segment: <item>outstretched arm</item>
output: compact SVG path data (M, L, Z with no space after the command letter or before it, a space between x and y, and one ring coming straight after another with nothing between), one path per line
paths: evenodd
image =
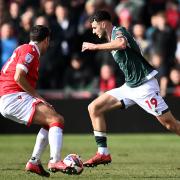
M83 42L82 47L82 52L86 51L87 50L111 50L109 51L114 50L118 50L125 49L127 45L127 40L123 37L119 37L121 38L118 38L114 40L111 41L111 42L100 44L96 44L85 42Z

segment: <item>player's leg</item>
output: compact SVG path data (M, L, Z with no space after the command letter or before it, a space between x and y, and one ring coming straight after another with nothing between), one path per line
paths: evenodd
M106 123L104 115L105 112L110 111L113 109L121 108L123 103L114 97L106 93L105 93L103 94L97 98L92 102L89 104L88 109L89 114L92 122L93 128L95 131L106 132Z
M71 169L62 162L61 160L60 151L61 153L63 134L64 122L64 118L54 110L54 109L47 105L43 103L39 103L36 107L35 113L33 118L33 122L34 124L38 124L42 126L48 126L49 128L48 138L50 147L50 160L48 166L49 170L54 172L55 171L61 171L65 173L72 173L72 169Z
M51 175L50 174L44 170L43 165L42 167L40 159L43 152L48 144L48 129L46 128L41 128L37 136L35 144L32 155L29 161L27 162L25 170L28 171L34 172L40 175L47 176Z
M41 102L24 92L17 92L19 93L15 93L3 96L0 99L0 111L3 116L14 121L22 124L26 124L28 126L30 125L35 109L35 104ZM39 135L38 133L36 144L32 155L37 157L30 159L30 160L26 165L26 170L29 171L36 173L43 176L49 176L50 174L44 170L41 164L40 160L40 156L46 145L46 142L45 145L43 139L47 139L47 132L43 131L40 130Z
M149 81L143 85L132 89L132 94L135 94L136 96L134 100L136 103L149 113L153 115L157 118L160 123L168 129L177 134L180 135L180 122L178 121L177 121L168 108L168 106L162 97L161 97L158 83L156 79L154 77L153 79Z
M48 131L49 129L44 127L42 128L41 128L36 138L36 140L32 155L32 158L30 159L38 159L40 160L42 154L46 147L47 147L48 143Z
M28 126L32 123L41 125L43 128L44 126L49 128L49 134L48 132L50 146L51 158L50 164L56 166L59 171L64 171L69 170L69 167L65 166L60 160L60 152L62 145L62 133L64 125L64 121L63 117L56 112L53 108L42 102L34 98L25 92L17 92L19 93L9 94L11 95L2 96L0 100L1 109L0 107L1 114L5 117L17 122L25 124ZM41 164L39 160L38 160L33 163L30 164L33 166L26 166L26 170L28 170L44 176L48 176L49 174L44 171ZM37 155L38 153L40 157L41 152L45 146L43 145L43 141L39 141L36 145ZM47 132L43 131L46 133L41 133L41 135L45 138L47 138Z
M169 130L177 134L178 135L180 135L180 122L177 120L175 118L170 111L167 112L159 116L156 116L156 117L160 123L164 126Z
M88 107L89 114L91 119L94 132L95 139L98 147L98 151L95 156L88 160L89 161L84 162L84 166L88 167L92 167L101 164L106 164L110 162L111 162L111 157L108 150L107 146L106 127L106 123L105 118L104 116L105 112L115 109L124 107L124 104L122 100L122 94L120 97L119 93L122 90L119 88L115 89L103 94L93 101Z

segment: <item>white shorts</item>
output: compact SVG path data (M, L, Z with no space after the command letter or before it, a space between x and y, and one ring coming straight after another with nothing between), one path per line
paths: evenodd
M17 93L9 94L1 96L0 101L0 112L4 117L25 125L30 126L32 122L33 117L35 110L35 105L40 102L41 102L40 100L36 99L25 92L19 92Z
M159 116L168 111L168 107L164 100L160 95L160 91L158 83L156 79L154 78L153 78L148 81L140 86L133 88L130 87L125 84L118 88L116 88L106 92L108 94L114 97L123 103L125 107L126 108L135 104L137 104L141 107L146 111L151 114L155 116Z

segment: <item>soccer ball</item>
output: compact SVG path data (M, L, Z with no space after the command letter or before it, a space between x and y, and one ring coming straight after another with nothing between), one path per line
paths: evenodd
M75 154L70 154L66 156L63 161L66 165L71 167L74 168L75 172L75 174L79 174L77 175L81 174L84 168L83 167L83 163L79 155Z

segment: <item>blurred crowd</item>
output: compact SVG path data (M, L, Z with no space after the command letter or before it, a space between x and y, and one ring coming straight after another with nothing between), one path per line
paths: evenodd
M45 25L49 27L51 31L51 35L50 46L47 52L41 59L41 65L39 75L38 89L49 90L57 90L62 92L66 96L88 98L111 89L119 86L124 83L124 78L111 56L110 52L105 51L93 52L87 52L81 53L81 46L83 41L99 43L104 42L92 34L90 23L88 19L97 9L104 9L110 12L114 25L118 25L126 27L133 35L140 46L143 54L149 63L153 65L159 72L157 77L160 84L161 95L164 97L169 94L173 96L180 97L180 0L0 0L0 68L4 64L11 55L14 49L19 45L29 42L29 34L30 28L34 25Z

